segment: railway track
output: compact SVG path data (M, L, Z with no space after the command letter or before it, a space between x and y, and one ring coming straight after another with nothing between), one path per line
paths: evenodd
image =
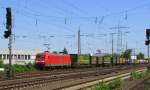
M35 77L33 76L35 75L31 75L31 77L19 79L9 80L4 81L0 81L0 90L5 90L16 89L26 87L39 85L43 84L42 85L46 83L52 83L61 81L65 80L69 80L76 79L80 78L80 79L91 76L95 76L104 75L117 72L125 70L128 70L132 68L137 68L135 69L143 67L143 65L139 65L141 66L136 67L138 66L127 66L125 67L123 66L119 68L120 67L115 67L107 69L97 69L97 67L95 71L94 69L90 71L85 70L87 71L83 72L81 71L83 70L80 70L76 72L63 73L59 74L47 75L48 74L44 75L43 75Z
M83 72L96 70L100 70L112 68L113 67L95 67L93 68L88 68L78 69L80 68L76 69L63 69L48 71L38 71L34 72L22 73L17 73L13 75L15 76L11 79L19 79L26 78L37 77L41 76L54 75L62 74L67 73L65 74L69 73L78 72ZM125 66L113 66L117 68L123 67L127 67ZM0 79L0 81L4 80L5 79Z
M113 67L93 67L95 68L90 68L76 69L69 69L57 70L47 71L43 71L34 72L32 73L33 72L29 73L18 74L14 75L14 79L27 78L36 77L50 75L55 75L62 74L66 73L64 74L79 72L93 71L94 69L94 71L97 70L110 69ZM131 65L127 66L124 66L120 65L122 66L114 66L114 68L121 68L132 67L130 68L135 67ZM139 66L143 66L145 65L141 65Z
M125 73L121 74L123 73L116 75L112 75L111 77L101 78L103 79L98 79L90 81L88 81L84 83L78 84L80 85L76 85L69 87L62 89L64 90L77 90L81 89L85 90L83 89L87 90L91 90L91 87L94 86L99 83L108 83L108 82L113 80L119 78L123 80L129 79L131 76L130 72L126 72L128 73ZM142 72L146 70L147 69L143 69L139 70L136 70L136 72ZM116 89L119 90L128 90L128 89L124 89L120 88L122 89ZM132 90L134 89L129 89L131 90Z

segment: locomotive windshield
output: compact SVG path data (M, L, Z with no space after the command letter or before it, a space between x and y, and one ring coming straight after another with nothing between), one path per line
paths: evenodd
M44 59L44 55L40 54L38 54L37 56L36 54L36 59Z

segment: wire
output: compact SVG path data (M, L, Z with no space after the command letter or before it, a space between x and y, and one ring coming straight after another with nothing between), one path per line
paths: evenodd
M81 13L86 14L84 15L89 15L90 17L89 13L84 10L82 10L75 5L71 3L64 0L60 0L60 1L69 6L75 9Z
M125 10L119 12L115 12L104 15L103 14L103 18L106 17L120 14L125 13L127 13L128 11L128 13L132 11L134 11L138 9L143 8L148 6L148 4L142 4L144 5L136 6L136 7ZM67 16L63 17L57 16L59 17L55 16L45 15L39 14L40 13L42 12L38 12L29 8L23 8L30 11L32 11L32 13L30 12L27 13L30 14L31 14L35 16L39 16L47 18L56 18L63 19ZM92 17L88 16L90 17L86 16L81 16L83 17L72 17L70 18L81 19L95 19L95 17L99 18L102 16L90 16ZM5 9L6 8L1 6L0 8L1 8ZM46 2L46 4L47 4L47 3ZM62 8L61 7L61 9L62 9ZM38 14L37 14L37 13L38 13Z
M44 20L42 20L37 17L35 19L34 15L30 14L29 14L22 12L22 9L21 11L14 9L13 9L15 13L20 14L24 16L28 17L37 21L37 20L46 24L49 24ZM58 27L60 27L65 28L63 29L71 32L75 32L73 30L67 27L61 26ZM57 27L59 26L57 24L52 23L50 24Z

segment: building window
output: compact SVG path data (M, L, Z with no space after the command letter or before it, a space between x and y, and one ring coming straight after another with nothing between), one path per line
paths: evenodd
M14 59L17 60L17 55L14 55Z
M6 57L6 54L3 54L3 58L5 61Z
M21 60L24 60L24 55L21 55Z
M28 60L30 60L31 56L29 54L28 56Z
M7 61L9 59L9 55L7 53Z
M28 56L26 54L25 56L25 60L27 60Z
M7 58L5 59L9 60L9 54L7 54ZM13 60L13 55L11 55L11 56Z
M20 55L18 55L18 60L20 60Z

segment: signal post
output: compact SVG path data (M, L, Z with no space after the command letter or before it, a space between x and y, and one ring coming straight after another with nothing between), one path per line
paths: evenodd
M148 59L149 57L149 50L150 38L150 29L146 29L146 38L145 45L147 45L148 49L147 48L148 52Z
M12 65L12 19L11 8L6 8L6 29L8 30L4 31L4 38L9 40L8 46L9 52L9 66L7 71L6 69L6 74L9 79L12 78L13 74Z

